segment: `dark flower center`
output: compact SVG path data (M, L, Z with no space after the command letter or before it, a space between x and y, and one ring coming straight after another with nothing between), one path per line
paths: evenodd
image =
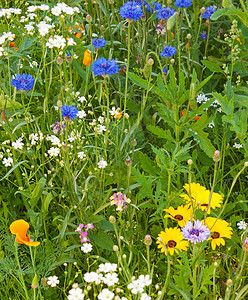
M173 248L178 244L173 240L169 240L166 246L172 248Z
M201 206L203 206L207 207L209 205L207 204L201 204Z
M179 215L175 215L174 218L175 219L179 221L183 220L183 216L178 214Z
M220 237L220 234L218 232L214 232L211 236L211 238L215 239Z
M190 232L191 235L199 236L200 231L198 229L192 228Z

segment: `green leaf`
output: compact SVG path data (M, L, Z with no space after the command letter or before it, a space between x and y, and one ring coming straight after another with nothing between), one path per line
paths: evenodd
M113 241L107 233L103 232L102 232L95 236L91 236L91 238L94 242L97 245L102 248L106 250L113 251L114 242Z
M224 73L220 66L213 62L206 60L201 60L202 64L206 66L210 71L220 73Z
M193 128L195 129L191 129L190 127L189 131L189 135L193 137L200 147L209 157L213 157L214 153L216 149L215 148L212 144L211 141L206 137L208 137L208 133L206 133L199 129Z
M23 161L22 161L16 164L9 170L5 176L0 179L0 181L4 180L6 178L18 167L22 164L29 161L25 160Z
M151 125L147 126L147 129L151 132L156 135L160 138L167 139L168 141L168 139L172 141L174 141L174 139L171 134L170 130L165 131L165 130L157 126L154 126Z
M86 73L80 65L74 60L72 60L72 63L71 63L77 72L84 80L85 82L86 80Z

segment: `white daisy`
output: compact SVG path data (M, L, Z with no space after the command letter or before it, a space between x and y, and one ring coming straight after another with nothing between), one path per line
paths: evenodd
M47 284L51 286L51 287L55 287L58 283L59 285L59 281L57 276L52 276L48 277L48 279Z

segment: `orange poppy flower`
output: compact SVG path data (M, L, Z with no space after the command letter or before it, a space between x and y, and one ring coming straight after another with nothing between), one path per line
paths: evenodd
M175 36L173 32L171 32L172 39L174 39Z
M84 25L82 24L78 24L80 25L75 25L74 28L79 29L83 34L84 30ZM82 36L82 34L78 32L75 32L74 34L76 38L81 38ZM69 26L68 31L68 32L72 32L72 30L71 26Z
M196 116L194 119L194 122L200 119L200 116Z
M91 55L89 50L87 50L84 52L83 63L85 66L90 66L91 62Z
M16 237L15 241L20 244L24 244L29 246L33 246L35 247L39 245L41 243L39 242L34 242L30 240L30 233L28 236L26 235L28 230L30 226L29 225L25 220L21 219L20 219L13 222L12 223L9 228L12 234L16 235Z

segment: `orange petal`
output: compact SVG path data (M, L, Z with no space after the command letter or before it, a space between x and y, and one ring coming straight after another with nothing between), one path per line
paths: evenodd
M27 232L30 226L29 225L25 220L21 219L19 220L17 220L12 223L9 228L10 228L11 233L16 235L18 234L20 240L25 240L27 238L26 235Z
M39 242L34 242L28 241L26 242L25 240L24 244L30 246L36 247L41 243Z

